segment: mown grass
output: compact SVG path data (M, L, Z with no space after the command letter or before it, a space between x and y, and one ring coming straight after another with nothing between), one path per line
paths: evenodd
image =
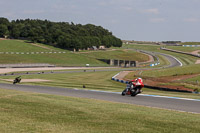
M106 52L104 51L91 52L87 53L81 53L81 55L84 55L88 57L100 59L113 59L128 60L132 60L141 62L146 61L150 60L149 59L149 57L147 55L139 53L139 52L134 51L130 50L114 49L113 51L107 52L105 53L107 54L103 54Z
M166 48L180 51L186 52L190 52L198 50L200 50L200 47L190 47L176 46L167 46Z
M117 51L101 51L85 53L75 52L70 52L70 51L57 48L51 46L47 46L43 44L36 44L39 46L36 46L32 44L25 41L19 40L0 40L0 52L4 52L4 53L4 54L0 54L0 63L2 64L6 64L27 63L43 63L54 64L58 66L85 66L86 64L90 64L90 66L110 66L104 62L97 60L100 59L111 59L110 57L114 58L115 59L121 59L125 60L127 58L131 60L146 61L148 60L148 56L147 56L143 54L131 51L115 50ZM42 53L36 54L31 54L30 52L49 52L51 51L61 51L61 52L65 51L66 53L46 53L40 54ZM14 53L8 53L10 54L5 53L6 52L23 52L23 54L19 53L18 54ZM28 55L27 52L29 52L30 53Z
M113 132L120 133L124 132L129 133L135 132L140 133L153 133L157 132L168 133L174 132L189 133L198 133L200 130L200 115L166 110L133 105L109 102L91 99L77 98L42 94L21 92L17 91L10 90L0 89L0 111L1 115L0 120L0 132L13 132L17 133L26 132L37 132L60 133L64 132L77 133L101 133L99 132L109 133Z
M182 43L180 44L182 45L200 45L200 42L184 42Z
M26 63L45 63L54 64L58 66L85 66L85 64L90 64L94 66L108 66L107 64L97 60L93 58L84 57L80 55L69 52L69 51L56 48L42 44L36 44L40 46L31 45L33 44L29 43L25 42L27 41L17 40L0 40L0 52L41 52L60 51L64 51L67 53L54 53L34 54L30 54L32 53L26 54L27 53L21 54L22 53L16 54L1 54L0 59L0 63L3 64L7 64ZM42 48L45 47L49 48L50 49ZM43 47L38 47L41 46Z
M44 63L53 64L59 66L86 66L84 65L89 64L92 66L109 66L109 65L105 63L100 61L93 58L90 58L75 54L71 53L60 53L62 54L57 53L58 54L54 53L50 54L14 54L2 54L0 57L0 63L3 64L8 64L33 63Z
M199 64L195 64L193 65L184 66L180 67L177 67L165 69L156 70L144 71L142 74L143 76L154 77L171 76L182 75L188 75L193 74L200 73L200 66Z
M57 51L57 49L53 47L49 47L45 45L41 44L37 44L37 45L42 46L49 48L49 49L44 48L32 45L31 43L27 43L26 41L20 40L0 40L0 52L45 52L53 50L53 51Z

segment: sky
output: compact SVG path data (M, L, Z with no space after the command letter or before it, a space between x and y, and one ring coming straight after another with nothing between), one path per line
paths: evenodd
M78 24L88 24L88 23L103 27L107 29L111 32L117 37L123 40L150 41L180 41L185 42L190 41L194 42L199 41L200 43L200 0L0 0L0 17L4 17L10 20L23 19L38 19L45 20L45 19L56 22L66 22Z

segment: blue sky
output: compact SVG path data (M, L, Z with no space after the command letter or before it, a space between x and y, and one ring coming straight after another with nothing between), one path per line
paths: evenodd
M200 0L0 0L0 17L5 17L9 19L9 20L24 19L28 18L33 19L46 19L52 21L58 22L62 21L67 22L73 22L77 24L87 24L89 23L102 26L110 31L117 37L124 40L152 41L166 41L170 40L185 41L200 41Z

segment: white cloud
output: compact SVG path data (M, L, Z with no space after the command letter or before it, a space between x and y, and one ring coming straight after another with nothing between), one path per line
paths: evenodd
M187 18L183 20L186 22L199 22L200 20L196 18Z
M156 23L163 22L166 20L163 18L152 18L151 17L150 22Z
M26 10L22 12L25 14L40 14L46 12L43 10Z
M14 17L15 15L15 13L13 12L11 12L7 11L9 12L4 12L2 13L1 11L0 16L9 17Z
M121 8L126 11L130 11L134 9L131 7L125 6Z
M151 8L153 9L148 9L141 11L145 13L155 14L159 14L159 10L156 8Z

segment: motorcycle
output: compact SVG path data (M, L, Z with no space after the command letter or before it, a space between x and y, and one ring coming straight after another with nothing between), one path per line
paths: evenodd
M13 82L13 84L20 83L21 79L22 78L15 78Z
M135 96L140 93L140 89L137 87L130 87L134 84L130 83L129 83L125 86L127 87L123 90L121 95L123 96L128 95Z

